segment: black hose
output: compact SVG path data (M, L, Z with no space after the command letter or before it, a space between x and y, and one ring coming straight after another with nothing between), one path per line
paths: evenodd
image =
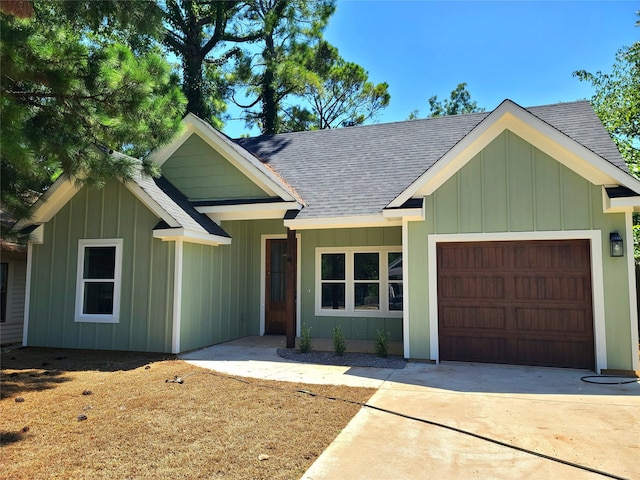
M581 380L586 383L596 384L603 385L611 385L628 384L640 382L640 378L624 376L622 375L590 375L581 377ZM627 380L621 381L596 381L588 380L594 378L623 378Z
M345 402L411 420L446 429L478 439L514 450L548 460L586 471L616 480L628 480L627 478L618 476L610 473L601 471L590 467L565 460L521 447L510 444L465 430L455 427L433 421L420 418L357 401L328 396L312 392L308 390L298 389L294 392L325 399ZM282 387L262 384L253 382L242 378L224 374L212 372L200 372L194 371L179 377L183 380L189 376L199 374L215 376L233 380L250 385L266 388L287 391L292 390ZM594 375L595 376L586 376L581 379L592 377L603 377ZM623 383L632 383L639 380L635 380Z

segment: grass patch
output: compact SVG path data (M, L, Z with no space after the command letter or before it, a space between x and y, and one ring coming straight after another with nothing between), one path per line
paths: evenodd
M144 479L170 478L176 479L219 478L248 479L298 479L335 438L360 408L356 405L304 394L300 390L361 402L369 399L375 389L314 385L236 378L192 366L183 361L156 355L109 352L27 348L2 353L2 397L0 404L1 455L3 459L2 478L20 479L113 478ZM183 383L167 382L178 377Z

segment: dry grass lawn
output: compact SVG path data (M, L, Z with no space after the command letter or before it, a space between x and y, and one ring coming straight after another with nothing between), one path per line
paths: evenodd
M358 405L297 392L302 390L364 403L375 390L337 386L321 386L236 378L192 366L180 360L151 354L27 348L1 353L2 376L0 408L1 458L0 479L188 479L209 478L248 479L298 479L360 409ZM178 375L185 383L165 382Z

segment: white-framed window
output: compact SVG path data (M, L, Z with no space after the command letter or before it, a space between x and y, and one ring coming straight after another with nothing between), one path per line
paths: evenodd
M79 239L78 244L78 260L75 322L115 323L119 320L122 261L122 239Z
M316 249L316 285L315 314L322 316L402 317L403 303L402 247L340 247L320 248Z

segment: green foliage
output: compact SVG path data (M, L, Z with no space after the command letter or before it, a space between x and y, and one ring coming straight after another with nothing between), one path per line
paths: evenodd
M112 41L101 43L86 23L82 29L80 15L68 20L64 8L67 3L42 1L35 4L36 16L29 19L19 19L9 15L0 15L0 52L2 61L0 71L0 111L2 127L0 131L1 187L2 202L18 219L27 216L32 201L49 186L55 177L63 173L81 183L99 187L116 174L128 179L141 163L127 156L112 154L116 150L139 158L154 148L169 141L178 130L184 102L177 80L160 51L152 49L137 53L128 45ZM144 171L152 175L156 171L149 162L143 162ZM120 21L116 18L109 18L114 26Z
M295 107L285 111L285 122L283 122L282 131L297 131L302 124L305 130L333 128L343 125L353 126L362 124L369 119L374 118L379 111L388 106L390 99L387 83L374 84L368 80L368 73L360 66L352 62L348 62L339 56L337 49L322 40L317 47L301 46L299 50L301 58L308 70L309 76L306 86L300 96L309 106L308 110Z
M444 102L438 100L437 96L433 96L429 98L430 112L429 117L435 117L464 114L478 112L483 112L484 108L478 107L476 102L471 100L471 96L467 89L467 82L462 82L451 93L449 99L445 99Z
M346 350L346 343L344 335L340 326L333 327L333 344L335 353L339 356L343 356Z
M586 81L592 84L595 89L595 93L591 100L594 109L617 145L630 170L636 177L640 177L640 42L636 42L630 47L623 48L617 52L611 73L604 73L600 71L593 73L582 70L576 71L573 75L582 81Z
M388 339L389 335L388 332L382 332L379 330L377 330L375 341L375 349L376 353L379 357L386 358L388 357Z
M632 228L634 244L634 259L636 265L640 265L640 224L634 224ZM638 220L635 217L634 220ZM636 215L633 216L636 217Z
M580 80L591 83L595 90L591 103L598 116L616 144L630 171L635 177L640 178L640 42L635 42L632 46L621 48L616 54L614 63L610 73L597 72L591 73L581 69L572 74ZM640 264L640 229L639 225L633 225L634 241L634 255L636 264ZM640 20L635 25L640 27ZM636 14L640 17L640 11Z
M303 0L254 0L247 2L250 10L243 16L249 30L261 32L259 43L251 50L246 50L238 61L233 77L236 84L244 86L246 93L251 100L247 103L234 102L245 109L244 116L248 126L257 125L265 135L283 131L282 113L285 99L302 93L307 85L314 79L314 73L305 61L305 56L309 49L305 47L316 45L321 41L322 32L335 9L335 0L321 0L310 2ZM304 121L298 121L300 125L305 125Z
M299 345L299 349L301 353L306 353L312 350L311 327L307 326L308 325L303 325L301 333L301 336Z

